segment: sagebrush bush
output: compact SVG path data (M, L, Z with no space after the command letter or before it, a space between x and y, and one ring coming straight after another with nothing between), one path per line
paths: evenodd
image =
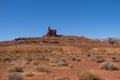
M68 59L72 61L81 61L80 57L76 55L70 55Z
M66 61L62 60L57 63L55 64L58 66L69 66L68 62L65 60Z
M39 65L41 63L39 61L35 60L34 62L33 60L33 65Z
M23 72L23 68L22 67L17 65L12 65L14 66L10 66L8 70L10 72Z
M6 57L2 57L0 60L2 62L11 61L12 59L12 57L10 56L4 56Z
M30 62L34 59L33 58L29 56L24 59L29 62Z
M50 72L47 67L44 66L40 66L35 69L39 72Z
M27 71L25 74L25 76L30 77L34 75L32 72L33 71Z
M57 60L59 61L54 62L56 61L52 62L51 61L51 65L54 67L58 67L59 66L60 67L65 66L69 66L69 63L65 60Z
M40 55L35 57L36 60L42 60L49 61L48 55L46 53L44 54L40 54Z
M59 78L54 79L56 80L72 80L70 78L66 77L63 77Z
M52 63L58 63L60 59L58 58L51 58L50 61Z
M105 62L101 64L100 65L100 69L113 71L115 70L119 70L119 69L118 65L112 62Z
M94 61L98 63L102 63L106 60L103 58L98 56L94 59L91 60Z
M79 75L79 80L103 80L94 72L93 72L87 71L89 72L84 72L80 74Z
M15 73L17 72L13 73L9 73L8 78L7 76L7 80L23 80L23 76L19 73Z

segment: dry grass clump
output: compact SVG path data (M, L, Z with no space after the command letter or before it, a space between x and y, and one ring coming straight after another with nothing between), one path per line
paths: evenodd
M23 68L21 66L17 65L12 65L14 66L10 66L8 70L10 73L13 72L23 72Z
M103 80L95 73L97 72L88 71L86 72L84 72L79 75L79 80Z
M94 61L98 63L102 63L106 60L102 57L100 56L98 56L94 59L91 60Z
M23 80L23 76L19 73L15 72L13 73L9 73L9 76L8 74L7 80Z
M35 69L39 72L50 72L47 67L44 66L40 66Z
M112 62L105 62L100 65L100 69L113 71L115 70L119 70L119 69L118 65Z
M25 74L26 77L30 77L34 75L31 70L29 72L28 70Z

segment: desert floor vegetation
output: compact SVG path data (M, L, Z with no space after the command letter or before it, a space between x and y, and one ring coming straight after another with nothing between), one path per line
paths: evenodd
M47 79L52 80L114 80L114 78L117 80L119 80L119 66L120 66L118 53L116 53L115 52L114 57L112 53L100 52L90 52L87 50L88 52L76 52L77 50L82 51L81 47L67 46L68 47L62 46L53 46L52 44L51 48L49 45L40 46L30 45L23 45L25 46L19 45L21 46L17 46L17 52L13 52L16 51L13 46L12 47L10 46L3 50L4 54L2 53L0 56L0 78L2 79L3 76L8 74L10 75L6 77L10 80L14 80L13 77L14 76L15 76L17 80L49 80ZM5 52L9 51L6 49L9 49L10 51L9 54L5 53ZM89 70L94 70L97 72L92 72ZM95 73L98 72L99 72L99 74ZM93 50L91 47L91 51ZM11 51L13 49L15 50ZM79 77L78 75L79 72ZM15 74L16 72L16 76Z
M79 77L79 80L102 80L98 74L94 71L87 71L80 73L78 77Z

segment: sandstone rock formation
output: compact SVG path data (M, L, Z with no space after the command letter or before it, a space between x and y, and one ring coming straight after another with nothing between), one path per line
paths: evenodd
M40 37L22 37L20 38L15 38L14 41L29 41L40 40L42 38ZM48 27L48 31L46 35L45 36L52 37L59 37L64 35L57 35L57 31L54 29L50 29L52 28ZM44 37L44 36L43 36L43 37Z
M52 36L57 36L56 32L57 31L53 29L53 30L49 28L51 27L48 27L48 29L47 36L51 37Z
M110 45L120 45L120 39L118 38L106 38L108 39L104 39L103 42L105 42Z
M57 35L57 31L54 29L50 29L50 27L49 25L47 35L45 36L54 37L63 36L61 35Z

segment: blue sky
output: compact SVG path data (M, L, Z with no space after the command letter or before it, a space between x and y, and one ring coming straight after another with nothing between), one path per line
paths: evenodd
M40 37L47 33L47 27L50 26L54 29L57 29L58 34L68 35L79 36L84 36L90 38L97 38L116 37L120 37L120 0L0 0L0 41L7 40L11 40L15 38L22 37Z

